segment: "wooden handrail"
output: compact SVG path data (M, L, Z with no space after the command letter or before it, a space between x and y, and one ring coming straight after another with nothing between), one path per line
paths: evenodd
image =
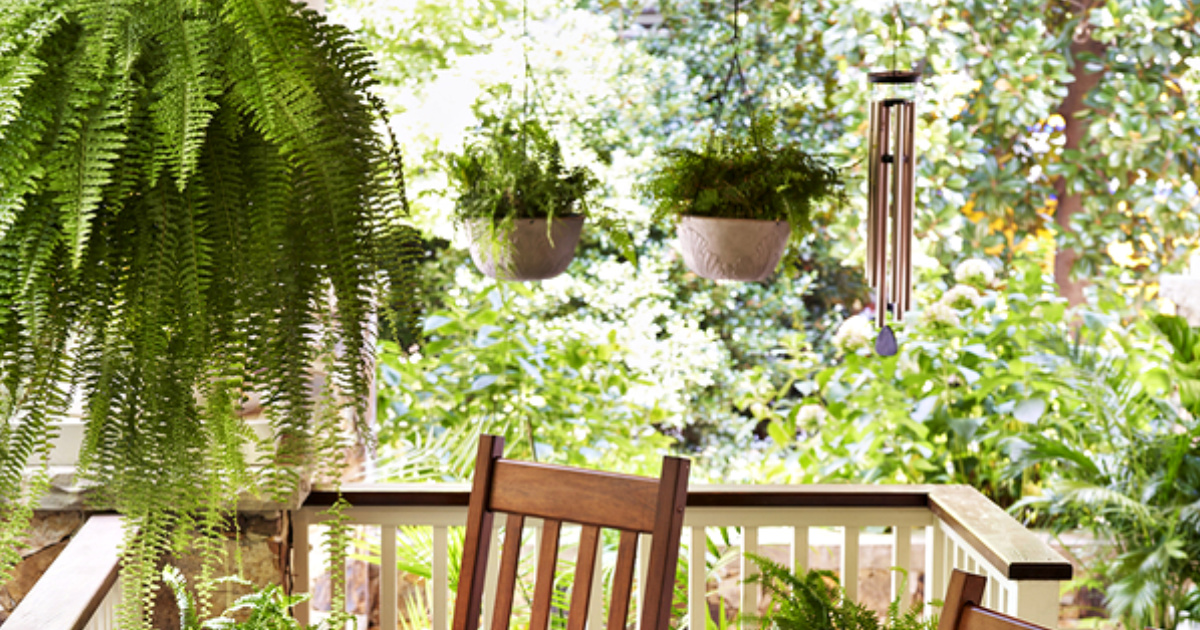
M963 485L934 486L929 495L929 507L936 515L1008 578L1012 580L1071 580L1073 574L1071 564L1007 513L972 487Z
M875 508L921 507L929 509L1010 580L1070 580L1073 566L1038 537L975 489L964 485L879 485L857 484L771 485L696 485L689 487L688 508ZM354 506L466 507L470 492L466 484L348 484L342 486L342 495ZM328 488L316 488L307 498L304 507L330 506L339 495Z
M4 623L4 630L83 630L117 580L119 568L119 551L123 537L122 518L112 515L97 515L90 517Z

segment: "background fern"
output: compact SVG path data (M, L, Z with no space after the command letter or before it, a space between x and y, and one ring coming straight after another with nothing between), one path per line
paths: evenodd
M0 239L0 539L7 568L44 474L27 481L29 466L44 465L55 417L65 414L73 392L82 398L87 426L80 473L101 484L103 500L129 518L124 559L128 603L122 626L144 626L142 604L159 586L154 563L165 549L183 544L194 529L215 537L241 491L258 484L241 453L251 434L236 414L241 396L261 391L280 446L263 477L284 493L303 471L318 469L335 478L342 442L331 434L344 407L362 420L373 359L375 303L381 302L389 332L411 343L415 318L412 271L421 249L407 226L399 154L376 134L378 104L370 94L372 63L347 31L286 0L0 0ZM323 362L345 398L311 395L312 369ZM213 563L223 547L202 541L198 546Z

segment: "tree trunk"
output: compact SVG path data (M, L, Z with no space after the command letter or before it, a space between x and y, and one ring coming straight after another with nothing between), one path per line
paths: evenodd
M1077 150L1087 138L1087 121L1079 119L1075 115L1088 108L1084 101L1087 94L1098 85L1104 75L1104 71L1086 72L1086 62L1080 56L1087 54L1103 57L1107 46L1093 39L1089 28L1085 24L1083 32L1077 33L1070 46L1071 64L1071 73L1075 80L1068 85L1067 95L1057 110L1065 122L1065 138L1064 151ZM1054 275L1061 295L1067 298L1071 305L1081 304L1084 300L1083 290L1086 283L1085 279L1075 280L1071 278L1071 272L1078 255L1074 249L1059 247L1055 254ZM1070 222L1073 215L1083 210L1083 195L1079 193L1068 194L1067 178L1061 176L1056 183L1058 202L1054 219L1061 230L1071 232Z

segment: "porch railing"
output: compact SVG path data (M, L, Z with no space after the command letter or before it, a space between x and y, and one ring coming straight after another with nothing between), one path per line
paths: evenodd
M988 586L984 605L1051 628L1057 625L1060 581L1071 579L1071 565L1039 538L974 489L962 486L810 485L804 486L697 486L690 488L683 545L689 568L687 609L690 620L708 617L705 541L710 528L736 528L741 531L732 541L745 552L759 552L764 532L777 539L782 528L793 567L810 566L810 535L838 532L839 570L845 590L848 597L859 599L859 551L865 528L888 532L892 565L911 571L916 561L924 573L925 604L942 598L951 569L958 568L988 575ZM398 626L396 551L398 525L432 527L434 550L430 572L432 588L430 607L432 630L449 628L449 530L465 523L468 490L465 485L344 486L341 494L354 506L345 512L351 524L380 526L380 628L391 630ZM293 515L294 575L297 590L311 589L310 548L325 509L336 500L336 493L316 490ZM761 595L756 585L741 588L740 610L754 610ZM912 589L901 589L901 574L893 572L890 596L908 604ZM602 606L594 604L592 628L602 628ZM302 623L309 622L308 604L301 604L295 612ZM741 554L741 576L749 575L755 568ZM923 558L913 556L914 540L924 546ZM490 569L487 583L493 585L498 561ZM689 624L692 629L703 630L704 624Z
M3 630L117 630L116 609L120 602L121 592L119 574L119 547L123 536L120 516L96 515L90 517L4 623Z

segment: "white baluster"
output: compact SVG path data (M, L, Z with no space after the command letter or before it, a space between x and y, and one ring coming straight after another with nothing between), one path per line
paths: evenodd
M603 591L603 567L604 555L601 548L597 553L593 571L594 575L592 583L588 613L588 627L592 630L605 630L605 605Z
M793 527L792 548L792 565L793 571L797 573L808 570L810 565L809 558L809 526L798 526Z
M503 519L497 514L494 520L488 562L485 571L485 581L481 628L487 630L491 628L494 614L497 584L501 557L500 532L503 526Z
M925 616L929 617L936 613L931 602L935 600L942 600L945 594L947 573L946 567L945 536L938 521L926 527L925 546L926 557L925 564L924 598Z
M448 564L448 526L434 526L433 531L433 546L432 587L433 594L432 611L432 630L447 630L448 624L448 601L449 587Z
M1057 627L1058 623L1059 591L1059 581L1043 581L1023 580L1016 583L1016 594L1015 611L1011 614L1025 621L1051 628Z
M911 607L911 580L915 579L915 575L911 571L911 557L912 529L907 526L897 526L893 528L892 566L902 569L902 571L891 570L891 596L893 600L899 599L901 612L906 611Z
M843 589L845 597L853 601L858 601L859 551L859 536L862 530L858 527L847 526L843 528L843 543L841 549L840 569Z
M748 558L747 554L759 554L758 535L760 530L755 526L743 526L743 541L741 563L741 573L743 581L740 606L741 614L757 615L760 590L760 584L745 584L746 579L759 573L757 566ZM753 624L745 624L745 627L753 627Z
M637 560L638 564L636 594L636 626L637 630L642 630L641 624L641 620L644 603L644 595L647 576L650 552L652 547L652 535L644 534L639 537L639 548Z
M398 597L397 568L396 527L391 525L381 525L381 536L380 589L380 625L383 630L396 630L398 620L397 601Z
M688 597L689 627L693 630L705 630L708 613L706 597L707 592L706 575L706 531L704 527L690 527L689 560L689 574Z

